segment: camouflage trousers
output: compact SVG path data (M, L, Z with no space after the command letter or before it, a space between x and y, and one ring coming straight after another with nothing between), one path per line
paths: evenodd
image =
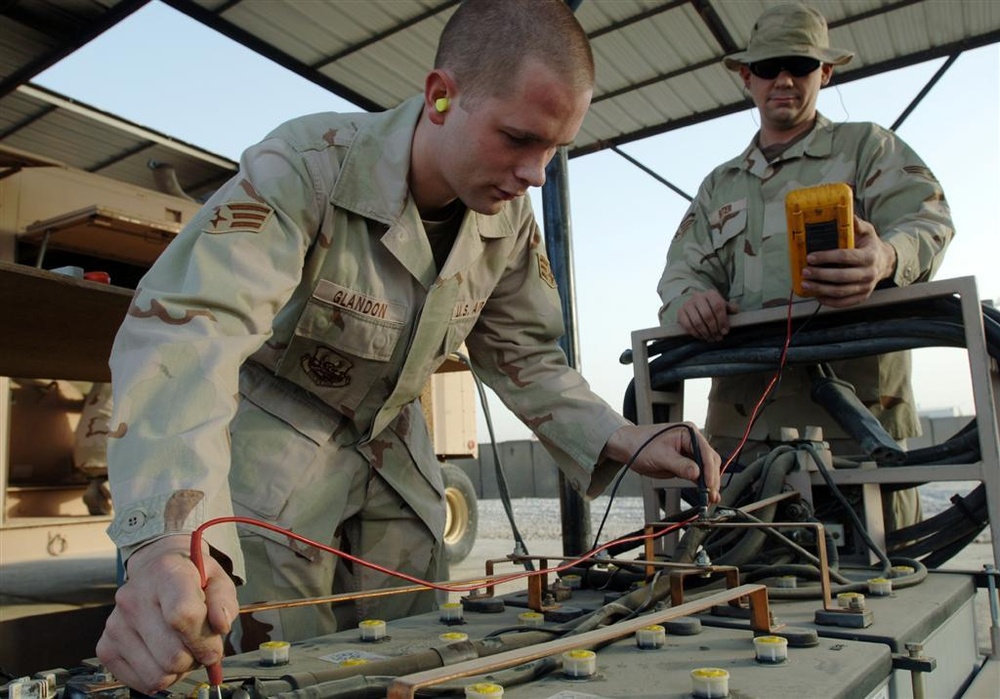
M442 541L368 461L353 448L337 444L333 438L326 443L301 445L303 435L275 416L244 399L232 424L234 469L242 454L247 462L260 458L259 442L278 443L303 461L295 473L284 474L299 481L274 518L282 527L376 565L424 580L436 581L448 576ZM272 531L241 525L239 531L246 569L246 582L237 588L240 605L328 596L332 594L368 592L411 583L309 546ZM353 601L260 611L242 615L228 639L232 651L254 651L262 641L272 640L301 640L355 627L365 618L391 619L431 611L437 606L437 596L432 590L375 597L360 596ZM235 513L262 517L237 501L234 493ZM255 463L260 480L258 490L268 490L267 477ZM252 479L253 475L237 475L230 480ZM251 434L244 445L242 435Z

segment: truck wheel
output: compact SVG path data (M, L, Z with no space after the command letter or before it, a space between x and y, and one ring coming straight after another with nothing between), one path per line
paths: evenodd
M478 518L477 498L473 484L466 474L455 465L446 462L441 464L446 503L446 519L444 533L444 539L447 561L451 563L457 563L465 559L471 551L477 534Z

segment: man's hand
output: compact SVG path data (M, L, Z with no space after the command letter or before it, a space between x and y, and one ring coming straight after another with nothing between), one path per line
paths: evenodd
M868 299L878 283L894 274L896 265L896 253L894 248L880 239L873 225L855 216L854 221L855 248L811 252L806 259L808 266L803 269L803 288L812 291L820 304L840 308L859 304Z
M678 312L677 322L690 336L706 341L720 341L730 331L729 315L737 313L740 309L736 304L725 300L717 290L708 291L695 293L683 303Z
M206 553L204 560L208 584L202 591L198 571L190 559L190 537L177 535L158 540L138 550L128 561L129 580L115 593L116 604L97 646L97 657L114 676L133 689L149 694L165 689L196 667L220 661L223 656L223 635L229 631L238 611L235 586L218 562Z
M677 423L674 427L664 432L670 425L664 424L625 426L614 432L604 448L602 455L622 463L627 463L644 443L659 432L663 432L646 445L631 466L632 470L643 475L657 478L682 477L697 483L700 471L692 457L694 453L690 437L691 432L682 425L691 427L697 440L706 485L709 490L709 500L714 503L720 501L720 472L721 458L709 444L699 430L689 423Z

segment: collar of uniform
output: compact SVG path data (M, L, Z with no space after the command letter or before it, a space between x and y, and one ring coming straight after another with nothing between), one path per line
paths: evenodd
M330 199L334 205L389 225L399 221L409 201L408 177L413 133L423 108L423 95L415 95L391 110L373 115L363 122L351 139ZM488 216L469 211L462 228L472 224L482 238L503 238L516 233L516 224L511 220L513 208L530 207L529 197L525 195L518 200L508 203L499 214Z
M347 153L340 165L340 172L330 198L331 202L335 205L389 225L401 215L409 197L408 176L413 134L423 107L423 99L420 94L408 99L395 108L381 113L374 114L362 121L349 145Z
M817 111L816 123L808 136L792 146L781 156L781 160L788 160L804 156L819 158L825 158L830 156L832 152L833 129L830 121ZM770 169L769 163L757 145L757 135L756 133L747 148L737 157L725 164L729 169L744 170L759 177L766 177Z

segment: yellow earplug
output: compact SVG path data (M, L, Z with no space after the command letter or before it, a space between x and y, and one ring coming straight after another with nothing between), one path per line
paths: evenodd
M437 112L442 113L448 110L450 103L450 99L444 97L438 98L435 102L435 108Z

